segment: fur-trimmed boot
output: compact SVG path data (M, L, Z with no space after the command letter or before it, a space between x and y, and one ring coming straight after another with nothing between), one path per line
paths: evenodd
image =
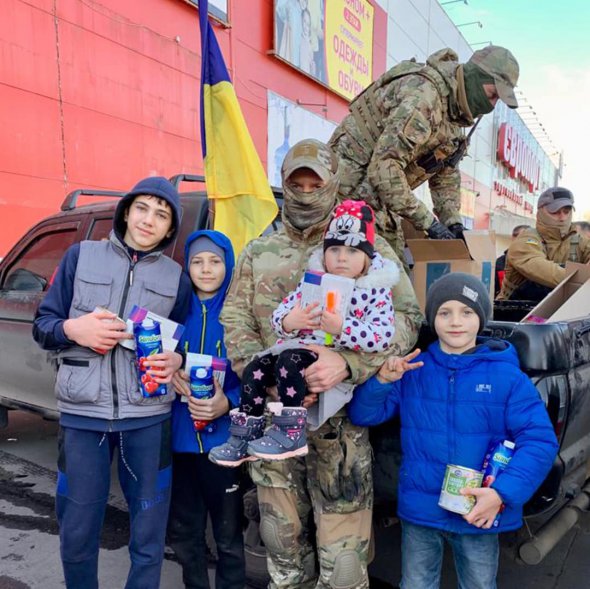
M272 414L272 425L261 438L251 441L248 445L248 452L251 456L265 460L279 460L306 455L308 451L306 436L306 427L307 409L300 407L285 407L279 402L268 403L268 408Z
M264 432L265 422L264 416L256 417L250 416L236 408L230 411L230 416L231 424L229 428L230 437L224 444L212 448L209 453L209 460L216 464L229 467L236 467L246 461L252 461L257 459L247 454L248 443L262 436Z

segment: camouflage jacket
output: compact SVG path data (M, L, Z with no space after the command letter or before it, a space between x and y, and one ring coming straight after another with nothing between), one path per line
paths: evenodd
M573 228L563 239L556 228L546 228L540 232L535 229L524 230L511 244L506 255L505 275L502 284L502 288L498 300L506 300L510 299L512 292L528 280L544 286L555 287L566 277L565 263L569 260L584 264L590 262L590 240L576 234Z
M224 326L227 351L233 368L240 376L245 366L255 354L275 344L276 337L271 324L272 313L287 294L295 289L307 266L311 253L322 241L326 222L301 232L286 224L274 234L251 241L242 252L238 260L232 283L221 316L221 322ZM401 355L412 349L416 342L422 317L413 288L397 257L384 240L377 235L375 243L376 249L383 257L393 260L400 269L400 281L392 288L396 331L390 347L386 353L366 353L344 350L339 352L348 363L354 384L363 382L378 370L387 355L394 354Z
M458 56L451 49L443 49L429 57L426 64L404 61L388 71L353 101L350 113L334 132L329 144L341 158L353 160L357 165L366 166L365 181L369 182L381 207L410 220L415 227L426 230L435 219L425 206L410 191L428 179L436 214L442 222L448 225L460 222L460 174L458 168L439 165L433 172L432 167L454 154L464 137L464 128L474 123L465 101L460 100L457 80Z

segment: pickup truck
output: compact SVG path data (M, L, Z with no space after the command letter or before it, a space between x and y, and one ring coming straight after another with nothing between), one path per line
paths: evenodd
M560 451L551 471L541 487L526 506L527 524L509 543L515 550L515 556L528 564L537 564L576 522L578 513L590 507L590 475L588 468L590 457L590 319L551 324L520 324L518 306L495 307L494 319L485 333L506 339L515 345L523 368L532 379L545 403L560 443ZM31 335L32 323L36 310L67 247L83 239L105 239L111 228L116 201L123 193L78 190L69 194L62 203L60 212L39 222L20 239L0 263L0 427L7 424L9 409L23 409L36 412L49 419L58 418L53 391L55 367L52 355L38 347ZM375 457L376 523L394 520L396 481L400 457L399 428L389 423L372 429L371 436ZM182 228L176 241L165 252L182 264L183 244L193 230L207 228L210 221L209 203L204 191L180 192L183 211ZM245 513L250 522L246 530L247 571L250 585L262 587L267 585L263 548L257 530L257 503L252 492L245 497ZM171 179L177 186L182 182L203 182L203 177L179 175ZM100 197L103 201L79 206L79 198ZM419 346L424 347L432 336L425 330L420 337ZM282 196L275 191L279 205ZM277 228L276 221L269 231ZM375 551L379 559L379 545Z

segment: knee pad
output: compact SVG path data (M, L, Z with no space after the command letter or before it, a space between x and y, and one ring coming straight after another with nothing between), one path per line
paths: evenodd
M259 534L265 545L270 552L277 555L284 555L288 557L295 553L296 543L292 524L282 524L274 514L270 513L265 513L261 519L259 527Z
M367 586L363 582L364 575L359 557L356 551L352 550L344 550L337 555L334 561L334 567L332 575L330 579L330 586L334 589L351 589L362 586Z

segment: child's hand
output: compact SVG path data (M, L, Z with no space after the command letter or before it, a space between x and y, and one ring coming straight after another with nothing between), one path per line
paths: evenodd
M311 330L318 329L319 325L319 317L322 312L318 309L319 303L313 303L302 309L300 302L297 302L291 311L283 318L282 325L284 331L288 333L301 330Z
M211 421L227 413L229 408L229 402L222 388L216 378L214 378L214 396L208 399L198 399L191 396L188 401L189 411L193 420L204 421Z
M462 517L470 524L479 528L488 529L492 527L494 520L502 505L502 500L498 493L492 488L462 488L460 492L465 496L470 495L476 497L476 503L471 512Z
M121 340L134 338L131 334L125 333L126 325L123 321L119 320L115 314L108 311L101 311L86 314L74 319L69 319L64 322L63 327L65 335L71 340L76 342L80 346L105 350L109 350L115 347Z
M189 397L191 393L190 390L190 381L189 376L186 372L182 370L177 370L172 377L171 382L177 394L184 396Z
M147 372L152 376L155 382L163 384L170 383L174 374L182 365L183 359L181 355L172 351L165 351L161 353L148 356L144 362L144 365L148 368Z
M343 318L339 313L335 312L331 312L327 310L324 310L321 315L320 322L320 329L335 336L340 336L342 330L343 324Z
M390 383L395 382L401 379L406 371L414 370L423 366L425 364L421 361L412 363L412 360L418 356L422 351L418 348L404 357L392 356L388 357L376 376L377 380L382 383Z

